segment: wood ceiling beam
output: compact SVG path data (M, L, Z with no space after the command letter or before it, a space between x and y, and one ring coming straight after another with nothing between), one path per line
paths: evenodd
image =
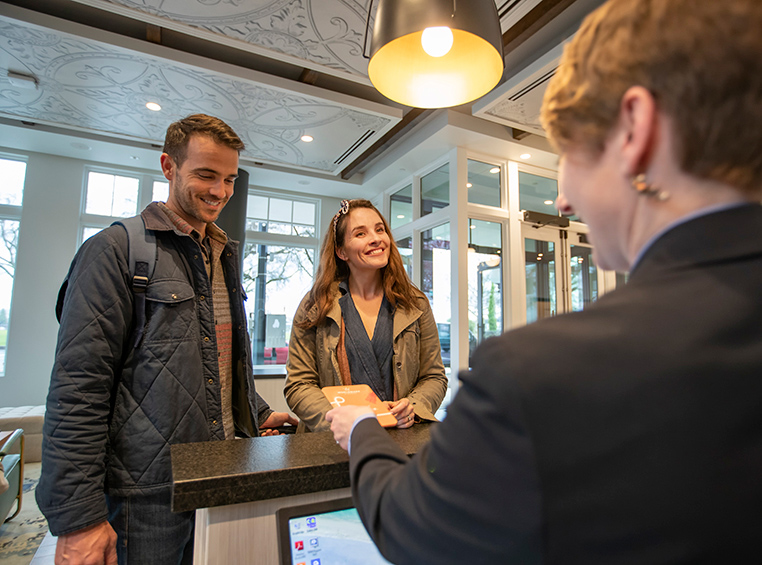
M532 36L575 2L577 0L541 0L534 8L503 34L503 56L507 55Z

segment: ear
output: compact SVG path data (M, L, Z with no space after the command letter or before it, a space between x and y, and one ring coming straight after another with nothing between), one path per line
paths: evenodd
M175 164L172 158L166 153L162 153L160 157L160 162L162 171L164 175L167 180L172 180L174 176Z
M658 140L658 123L659 117L656 107L656 102L651 92L640 86L633 86L626 91L621 100L619 120L619 131L616 137L619 148L624 176L632 177L647 170Z
M347 261L347 257L342 248L337 248L335 253L337 257L346 262Z

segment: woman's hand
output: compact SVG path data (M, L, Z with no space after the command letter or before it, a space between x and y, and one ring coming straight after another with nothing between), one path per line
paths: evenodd
M397 418L397 428L410 428L414 423L414 416L415 416L413 407L407 398L403 398L394 402L387 402L390 412Z

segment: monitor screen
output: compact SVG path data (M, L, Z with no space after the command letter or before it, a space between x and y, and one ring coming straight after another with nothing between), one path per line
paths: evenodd
M350 498L344 498L329 501L279 509L276 514L278 526L278 540L282 565L389 565L388 561L383 558L368 535Z

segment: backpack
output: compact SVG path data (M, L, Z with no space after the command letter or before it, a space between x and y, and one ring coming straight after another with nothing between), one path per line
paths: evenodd
M139 215L114 222L112 225L121 225L127 233L128 249L127 248L129 271L134 298L134 332L133 348L137 348L144 334L146 318L146 306L145 291L154 272L158 251L155 235L152 231L146 229L142 216ZM68 286L68 274L59 291L56 307L56 317L60 323L64 297Z

